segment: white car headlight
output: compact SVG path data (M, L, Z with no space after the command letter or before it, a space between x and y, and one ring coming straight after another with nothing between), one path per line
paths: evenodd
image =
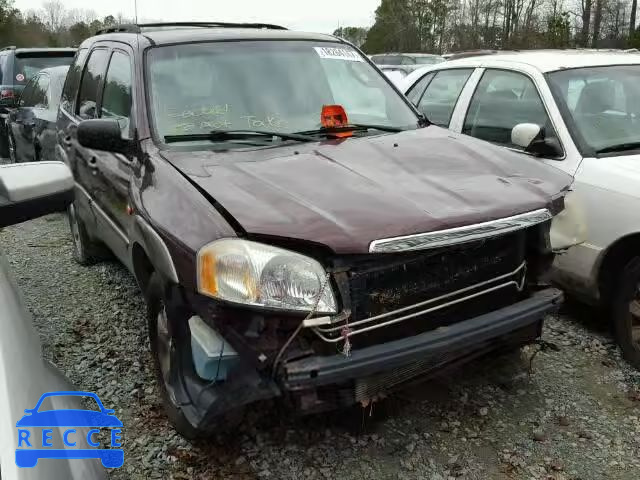
M330 284L325 285L326 271L316 260L291 251L255 242L238 239L222 239L205 246L198 252L197 261L198 290L201 294L222 300L248 305L309 312L318 301L316 312L321 313L337 313L337 304Z

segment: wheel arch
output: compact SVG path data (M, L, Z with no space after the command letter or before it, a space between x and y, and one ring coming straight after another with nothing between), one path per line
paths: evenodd
M178 275L173 260L165 243L155 230L141 216L136 216L132 231L130 253L132 270L141 289L144 293L153 272L157 271L166 279L171 283L178 284L179 280Z
M605 305L609 303L615 287L616 276L621 274L624 267L631 259L637 256L640 257L640 232L634 232L618 239L604 251L598 268L597 285L601 300Z

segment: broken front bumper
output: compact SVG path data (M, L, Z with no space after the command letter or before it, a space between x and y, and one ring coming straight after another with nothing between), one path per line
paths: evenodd
M544 316L557 310L562 300L562 293L558 290L550 288L535 293L527 299L506 307L462 322L410 337L353 351L348 358L343 355L315 356L288 362L284 366L281 381L285 389L292 391L300 391L362 379L397 371L402 373L401 377L408 380L425 372L431 366L453 363L471 352L490 350L503 344L527 343L539 336Z

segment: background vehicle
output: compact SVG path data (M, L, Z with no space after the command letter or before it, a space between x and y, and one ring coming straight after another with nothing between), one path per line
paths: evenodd
M405 76L418 69L427 65L437 64L443 62L444 58L440 56L431 54L407 54L392 53L388 54L371 55L371 60L378 65L381 70L385 72L397 72Z
M429 118L439 125L529 155L537 156L547 163L574 176L573 195L585 208L587 241L558 257L555 266L555 280L569 292L593 303L599 303L607 307L618 340L628 361L640 368L640 143L640 88L636 79L640 73L640 55L629 53L574 51L539 51L459 60L416 72L406 79L403 87L410 100Z
M42 70L33 76L20 95L16 108L11 110L8 119L8 135L9 157L13 163L29 161L50 160L54 158L56 139L56 125L58 109L68 66L61 66Z
M502 53L501 51L495 50L472 50L468 51L453 52L443 55L443 58L448 61L457 60L459 59L473 57L489 55Z
M363 403L414 378L438 370L445 361L467 361L495 348L519 346L539 337L545 313L556 310L562 294L544 283L544 276L553 258L548 235L554 215L560 212L571 177L532 160L516 167L511 154L427 125L407 100L351 45L333 36L293 32L273 25L214 24L130 26L102 33L83 43L66 79L58 119L58 155L72 167L77 185L75 202L69 211L77 261L87 264L106 246L132 271L146 298L151 349L167 415L182 435L193 437L228 428L248 404L279 397L300 412L310 413Z
M0 52L0 156L8 158L7 119L9 109L15 106L17 100L22 90L33 76L42 69L70 64L75 54L75 49L69 48L17 48L12 46L3 48Z
M24 414L24 409L35 405L42 394L49 391L70 390L70 386L62 374L42 358L40 338L23 303L21 294L10 274L7 260L0 250L0 327L2 331L0 338L0 469L3 479L106 479L106 474L97 461L67 460L56 460L43 463L31 469L19 469L15 463L16 437L16 423ZM73 180L70 172L64 164L57 162L43 162L38 164L0 166L0 228L25 221L45 214L64 210L73 198ZM55 408L80 408L79 402L71 398L63 398L55 402ZM47 403L46 407L51 408L53 404Z

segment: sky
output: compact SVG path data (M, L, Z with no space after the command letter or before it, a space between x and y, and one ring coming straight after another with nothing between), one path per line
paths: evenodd
M381 0L157 0L138 0L138 18L142 20L147 19L162 21L214 21L276 23L293 29L326 33L331 33L339 26L371 26L374 21L374 12ZM61 0L66 9L83 9L94 10L100 17L121 12L124 16L133 18L135 0ZM42 6L43 0L14 0L14 6L22 10L38 9Z

